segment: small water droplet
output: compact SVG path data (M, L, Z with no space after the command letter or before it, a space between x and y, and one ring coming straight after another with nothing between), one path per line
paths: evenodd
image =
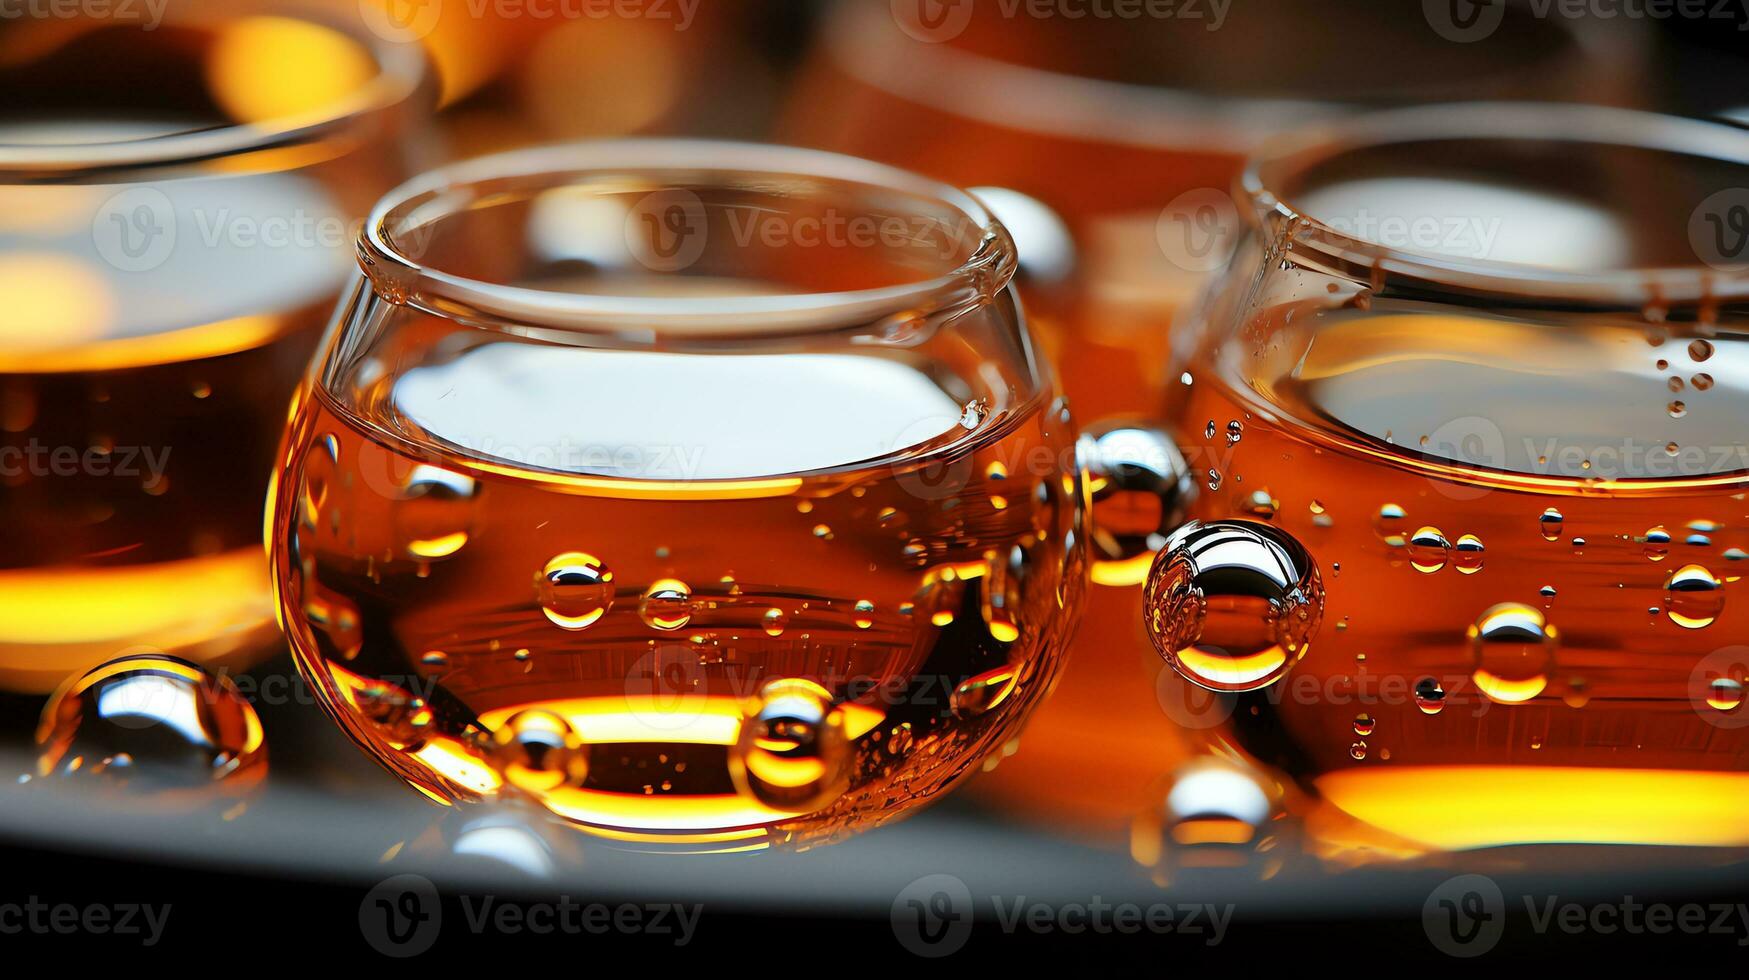
M1547 540L1554 541L1562 535L1564 527L1564 516L1558 509L1551 507L1545 510L1539 518L1539 526L1542 536Z
M548 620L566 630L581 630L598 621L610 608L614 598L613 573L597 558L587 553L574 551L559 554L549 561L535 579L537 600Z
M691 620L691 587L676 579L659 579L651 584L645 592L639 604L639 615L648 626L663 631L674 631L684 628Z
M1665 604L1666 614L1673 623L1688 629L1699 629L1711 625L1719 615L1724 604L1723 583L1704 566L1689 563L1674 571L1665 581L1666 600Z

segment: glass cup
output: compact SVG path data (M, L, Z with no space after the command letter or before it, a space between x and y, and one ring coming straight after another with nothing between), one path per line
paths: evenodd
M413 171L407 159L434 88L420 53L290 5L238 4L219 11L178 4L158 19L147 4L95 20L48 16L10 21L0 40L0 87L32 96L0 113L0 420L0 553L0 690L40 694L81 671L120 656L153 650L204 663L243 666L279 646L259 543L263 498L285 407L345 278L355 223L378 195Z
M1483 98L1531 98L1633 104L1644 97L1641 39L1626 21L1537 16L1529 3L1489 3L1477 34L1450 34L1438 4L1385 4L1364 0L1120 8L1065 17L1073 5L847 0L835 5L786 125L797 142L886 161L971 188L993 207L1020 243L1022 292L1092 444L1087 459L1107 471L1095 480L1094 592L1063 684L1035 721L1028 749L974 788L1009 814L1030 814L1098 836L1119 838L1137 810L1159 803L1159 781L1192 753L1139 674L1160 667L1138 623L1141 584L1155 550L1182 514L1181 487L1189 481L1172 435L1149 426L1172 379L1166 369L1171 326L1230 252L1240 221L1231 188L1247 155L1269 136L1309 122L1396 104ZM1357 58L1354 37L1366 37L1365 56Z
M1742 846L1749 826L1738 805L1749 788L1749 715L1742 706L1749 620L1735 593L1748 542L1749 451L1740 423L1749 404L1749 132L1722 125L1604 108L1476 104L1387 113L1314 129L1272 144L1244 173L1247 224L1233 259L1174 344L1168 418L1190 437L1194 522L1174 533L1154 563L1144 603L1147 629L1180 681L1160 694L1214 747L1242 750L1273 774L1278 806L1305 819L1322 854L1350 859L1504 845L1565 843Z
M284 450L269 539L282 616L300 667L349 736L399 776L437 801L530 800L590 833L642 846L712 850L819 844L908 812L1004 751L1055 675L1085 588L1085 510L1069 415L1031 338L1010 282L1016 259L1007 233L971 195L898 171L832 154L739 144L629 141L554 147L480 159L416 179L379 203L360 242L362 268L299 400Z

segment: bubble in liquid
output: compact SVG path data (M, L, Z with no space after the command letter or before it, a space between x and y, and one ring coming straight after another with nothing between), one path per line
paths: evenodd
M1256 863L1268 846L1268 834L1279 808L1259 775L1230 761L1211 757L1187 762L1173 772L1158 804L1145 808L1131 824L1131 856L1136 862L1163 875L1183 869L1229 868Z
M873 614L875 610L875 604L871 601L864 598L855 602L853 622L858 629L870 629L873 624Z
M1668 554L1671 536L1667 529L1662 526L1654 526L1647 531L1644 537L1645 542L1644 553L1650 560L1655 562L1663 560Z
M126 656L106 663L63 685L45 704L36 733L38 775L99 779L113 786L141 793L152 802L199 802L210 793L246 789L259 783L267 769L267 749L263 730L255 710L228 678L212 675L193 664L154 652Z
M1744 698L1744 682L1738 679L1720 676L1711 682L1708 689L1707 702L1711 707L1723 712L1734 711L1742 705Z
M1478 536L1473 534L1464 534L1455 542L1453 565L1461 574L1473 574L1482 569L1485 549L1484 544Z
M1411 535L1408 542L1408 552L1411 566L1417 570L1426 573L1436 572L1444 567L1448 559L1450 546L1448 541L1438 529L1430 526L1423 526Z
M761 622L763 630L768 636L777 637L782 636L788 625L789 617L783 610L774 607L769 609L763 614Z
M976 675L959 684L950 695L950 707L955 714L963 718L977 717L997 707L1006 700L1016 687L1019 673L1011 666L1006 665Z
M449 557L466 545L470 536L478 484L472 477L440 467L423 464L413 468L400 488L400 495L393 512L393 522L398 541L408 555L423 560L434 560Z
M1367 742L1358 740L1351 744L1349 751L1350 756L1357 761L1366 759L1368 749Z
M639 613L644 622L652 628L664 631L674 631L684 628L691 620L691 591L688 585L676 579L666 578L652 583L645 592L639 604Z
M1490 699L1500 703L1514 704L1532 700L1545 689L1558 642L1558 633L1539 610L1521 603L1505 602L1489 607L1467 631L1474 663L1473 681Z
M1564 517L1560 511L1550 506L1543 512L1539 519L1539 525L1542 536L1547 540L1554 541L1562 535L1564 527Z
M1446 703L1446 693L1438 680L1432 677L1424 677L1417 682L1414 691L1414 698L1416 705L1424 714L1435 715L1442 711Z
M1685 417L1687 413L1685 402L1681 400L1674 400L1669 403L1667 410L1670 417L1675 419L1679 419Z
M1691 359L1696 362L1703 362L1709 359L1714 352L1714 345L1709 341L1703 338L1695 338L1688 346L1688 352Z
M613 573L601 560L587 553L574 551L560 554L549 561L535 579L537 599L546 618L556 625L568 630L581 630L598 621L609 609L613 601Z
M1665 612L1671 621L1687 629L1699 629L1711 625L1719 615L1724 604L1723 582L1700 564L1687 564L1676 570L1667 578L1664 586L1666 593Z
M529 792L547 792L565 785L580 786L587 774L587 753L577 733L567 720L553 712L537 709L527 709L515 713L491 734L489 758L507 782Z
M1228 423L1226 431L1227 435L1227 442L1228 446L1235 445L1242 440L1243 427L1240 421L1233 420Z
M1317 567L1302 544L1273 525L1244 521L1191 522L1174 533L1154 562L1144 595L1144 624L1157 651L1179 674L1193 683L1215 691L1246 691L1266 687L1281 677L1307 650L1321 623L1325 596Z
M1406 512L1399 504L1387 503L1381 506L1374 519L1375 530L1380 539L1392 548L1403 547L1406 542L1405 529Z
M1363 736L1371 735L1375 728L1376 722L1370 714L1362 713L1356 716L1353 723L1353 730L1356 735Z
M1086 473L1093 506L1093 581L1105 586L1136 586L1144 580L1150 557L1163 546L1168 533L1182 522L1198 490L1193 474L1170 435L1159 429L1128 422L1103 420L1084 432L1077 442L1077 456Z
M1279 509L1279 503L1272 495L1267 488L1261 488L1242 498L1240 509L1251 516L1261 520L1272 520L1276 515Z
M1691 380L1692 386L1698 391L1706 391L1713 387L1714 383L1714 378L1708 373L1702 372L1694 375Z
M782 678L767 682L748 707L729 759L730 776L739 791L769 808L791 812L808 812L820 809L842 795L849 785L852 752L842 711L834 706L826 689L806 679Z

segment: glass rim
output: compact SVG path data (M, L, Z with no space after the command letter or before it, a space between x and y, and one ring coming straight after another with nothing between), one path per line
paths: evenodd
M360 264L378 295L448 319L638 337L647 340L665 336L730 340L747 336L790 336L833 332L901 315L910 319L987 304L1010 283L1019 261L1011 237L992 212L970 192L905 170L846 155L782 145L711 140L633 138L571 142L513 150L451 164L413 178L381 198L368 217L357 241ZM950 271L895 285L841 291L753 295L665 297L581 293L504 284L451 273L429 266L395 240L465 210L475 199L468 193L489 184L494 195L507 192L506 182L528 189L557 190L592 174L659 174L665 172L722 177L726 187L734 175L834 180L873 191L898 191L952 210L976 229L977 239L966 258Z
M1708 265L1697 255L1691 264L1574 270L1484 258L1466 258L1384 244L1347 234L1288 200L1276 189L1342 155L1433 141L1506 141L1603 146L1701 158L1741 167L1749 185L1749 130L1719 122L1606 106L1526 102L1469 102L1381 111L1303 128L1270 140L1253 155L1238 179L1238 194L1251 205L1246 219L1257 223L1273 217L1294 224L1294 247L1357 266L1459 289L1521 297L1534 301L1633 304L1738 300L1749 296L1749 265L1728 269Z
M256 16L284 17L332 29L360 45L370 56L377 73L350 94L319 110L251 123L233 123L200 130L76 143L0 143L0 182L69 181L126 174L137 171L187 166L308 143L354 127L367 118L399 108L429 93L432 104L436 101L436 77L432 62L421 45L394 41L306 3L272 2L218 11L185 12L176 20L193 25L220 23Z
M914 42L917 48L929 51L935 62L926 72L912 59L893 65L861 42L878 22L892 23L882 4L841 0L820 33L836 67L888 93L947 113L1060 137L1156 151L1224 153L1240 157L1282 132L1308 120L1339 119L1370 111L1365 95L1318 97L1237 93L1102 78L1011 61L965 49L950 42ZM1538 58L1516 68L1547 66L1575 53L1602 56L1596 48L1616 49L1572 20L1552 18L1547 21L1564 35L1568 47L1541 52ZM1484 82L1501 73L1477 75ZM975 101L960 101L968 93Z

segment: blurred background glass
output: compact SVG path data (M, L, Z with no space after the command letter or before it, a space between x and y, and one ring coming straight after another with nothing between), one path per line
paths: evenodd
M9 19L0 35L0 88L11 94L0 114L0 506L0 689L44 694L70 675L142 645L197 661L243 666L279 647L259 542L263 498L288 399L350 267L357 222L377 196L428 161L420 149L436 87L418 48L389 45L354 21L305 15L281 4L183 5L154 22L121 17Z

